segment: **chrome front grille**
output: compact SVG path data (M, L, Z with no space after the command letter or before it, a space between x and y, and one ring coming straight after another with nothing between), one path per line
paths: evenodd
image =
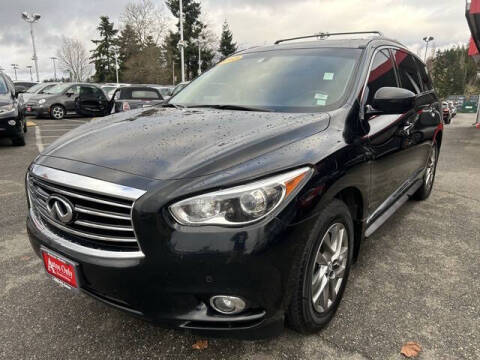
M135 199L145 192L125 187L41 166L35 164L28 176L28 188L31 205L36 214L45 226L64 239L85 247L110 251L140 251L134 231L131 214ZM73 216L68 217L68 221L59 217L55 209L59 200L60 212L71 212ZM114 195L109 194L110 187Z

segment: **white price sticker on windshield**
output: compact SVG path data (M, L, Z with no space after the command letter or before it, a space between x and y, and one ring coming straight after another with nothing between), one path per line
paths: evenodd
M324 80L333 80L334 78L334 73L329 73L328 72L324 73L323 81Z

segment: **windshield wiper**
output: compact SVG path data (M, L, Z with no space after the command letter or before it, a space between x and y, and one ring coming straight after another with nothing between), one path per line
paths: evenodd
M232 105L226 104L222 105L218 104L218 105L213 104L211 105L196 105L188 106L188 108L210 108L226 110L234 110L249 111L268 112L272 112L272 110L264 108L252 107L248 106L236 105Z
M181 109L181 110L186 108L186 106L170 103L165 103L160 105L163 107L172 107L177 109Z

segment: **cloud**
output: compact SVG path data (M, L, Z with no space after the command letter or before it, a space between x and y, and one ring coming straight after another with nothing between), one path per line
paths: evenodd
M427 35L435 36L434 47L443 48L469 41L469 33L464 14L464 1L440 0L264 0L200 0L204 17L214 32L219 34L224 20L228 20L235 39L241 47L268 44L279 38L316 33L322 31L380 30L387 36L400 40L415 52L421 52L424 46L421 39ZM55 55L62 36L72 37L81 40L89 50L93 47L90 40L97 37L96 26L101 15L107 15L118 25L119 15L129 0L84 0L80 1L36 0L5 1L0 12L0 65L10 72L12 63L18 63L22 68L18 76L25 79L29 78L26 66L31 65L32 49L28 25L20 17L21 11L37 12L42 15L40 22L35 25L35 30L40 68L43 77L51 77L53 69L49 58ZM157 4L162 5L162 0L153 0Z

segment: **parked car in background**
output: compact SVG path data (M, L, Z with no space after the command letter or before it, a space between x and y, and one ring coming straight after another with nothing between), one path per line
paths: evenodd
M160 93L162 95L163 99L167 100L170 98L174 87L172 86L167 86L151 84L146 84L142 86L146 86L151 87L157 89Z
M51 83L39 83L31 87L24 92L19 95L19 98L21 98L25 104L32 96L40 94L44 94L46 91L56 85L58 84L53 82Z
M457 108L454 102L452 101L447 101L451 114L451 117L452 119L456 116L457 112Z
M117 89L114 93L112 101L114 102L113 108L113 112L119 112L126 111L139 108L144 108L149 107L160 104L164 102L164 100L159 90L152 87L140 86L130 86L128 87L122 87Z
M448 102L444 101L442 102L442 106L443 120L445 124L450 124L452 119L452 113L450 108L448 104Z
M187 86L190 82L182 82L178 84L177 84L173 90L171 96L172 97L179 93L179 92Z
M53 119L61 119L68 114L77 114L87 116L103 116L108 113L109 105L109 100L105 94L99 86L93 84L83 83L60 83L44 91L44 94L38 94L31 97L25 104L25 114L39 116L37 117L47 116Z
M19 81L14 81L14 84L17 94L24 92L33 86L39 83L37 82Z
M117 89L120 87L130 86L130 84L122 83L108 83L104 84L96 84L101 87L101 88L107 96L108 99L111 100L116 89Z
M426 200L432 192L443 132L441 106L423 61L400 43L380 36L333 40L330 33L319 40L300 42L279 41L274 45L248 49L225 60L191 83L164 106L113 115L103 120L83 125L51 144L29 167L26 180L29 209L27 224L30 242L49 274L68 288L79 290L103 302L140 317L180 329L249 337L265 337L280 333L285 323L301 333L314 333L327 326L339 306L351 268L365 238L370 236L409 199ZM82 311L77 305L67 311ZM352 297L347 305L356 305ZM320 39L317 33L308 38Z
M25 133L27 130L26 122L23 114L21 101L18 98L18 93L16 93L15 86L9 76L0 71L0 138L10 138L14 146L21 146L25 145Z

